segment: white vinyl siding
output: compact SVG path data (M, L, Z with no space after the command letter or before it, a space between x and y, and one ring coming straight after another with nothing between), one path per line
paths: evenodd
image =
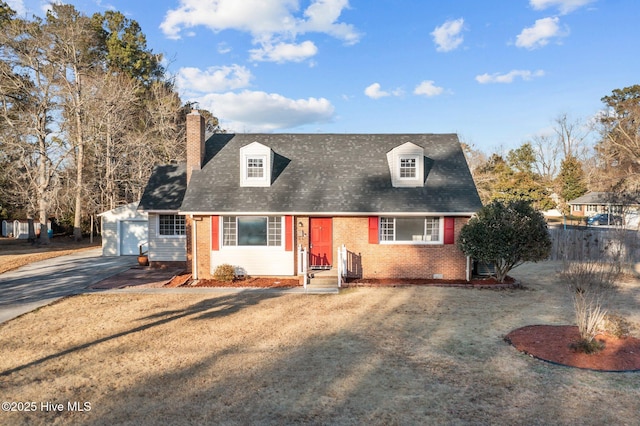
M186 261L186 235L171 235L173 236L160 235L158 227L159 223L159 216L151 213L149 216L149 261Z
M284 244L284 216L222 216L220 220L221 231L220 240L220 249L211 252L211 269L212 273L218 265L229 264L234 266L238 274L273 276L290 276L295 275L294 260L296 251L286 251Z

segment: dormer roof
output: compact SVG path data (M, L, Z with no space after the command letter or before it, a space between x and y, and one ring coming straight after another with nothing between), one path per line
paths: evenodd
M194 172L179 211L190 214L306 213L310 214L423 213L434 213L468 215L480 209L482 205L456 134L215 134L206 141L207 153L202 170ZM241 155L253 152L264 155L269 151L271 177L268 186L244 186L240 178L242 171ZM395 185L388 154L421 158L422 170L416 170L416 185Z

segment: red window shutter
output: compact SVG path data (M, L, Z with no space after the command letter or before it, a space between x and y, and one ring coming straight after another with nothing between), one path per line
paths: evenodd
M368 236L369 234L369 243L372 244L377 244L379 243L378 222L378 217L369 217L369 226L368 224L369 231Z
M211 216L211 250L215 251L219 250L219 216Z
M454 244L455 240L455 217L444 217L444 244Z
M293 217L291 216L285 216L285 251L292 251L293 249Z

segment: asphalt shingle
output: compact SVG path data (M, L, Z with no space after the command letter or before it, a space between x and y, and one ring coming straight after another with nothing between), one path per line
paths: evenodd
M207 141L204 165L200 171L194 171L179 211L190 213L258 213L262 212L301 213L420 213L472 213L481 208L481 202L456 134L232 134L212 135ZM424 187L412 188L396 188L392 186L386 153L407 142L411 142L424 148L427 175ZM253 142L258 142L272 149L274 157L271 187L240 187L240 148ZM159 198L163 186L152 177L154 185L143 206L151 205L155 207L172 203L163 204ZM165 187L177 196L175 185Z

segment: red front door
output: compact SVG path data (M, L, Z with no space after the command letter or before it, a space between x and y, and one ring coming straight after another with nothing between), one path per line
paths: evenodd
M332 263L332 218L310 218L310 268L330 268Z

